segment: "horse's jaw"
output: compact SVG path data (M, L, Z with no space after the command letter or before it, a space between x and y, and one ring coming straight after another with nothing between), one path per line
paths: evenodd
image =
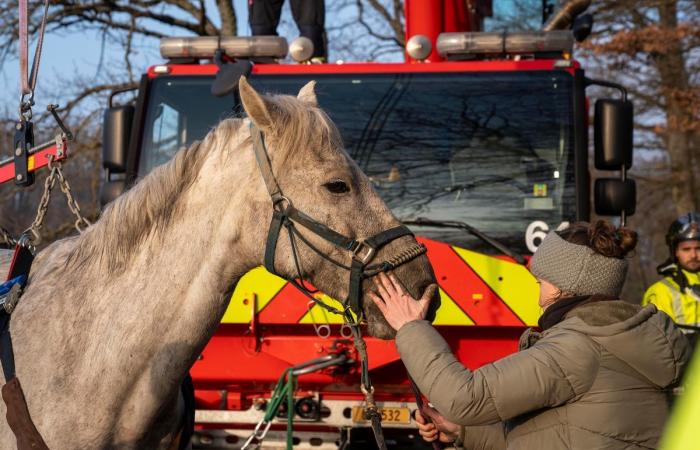
M395 339L396 331L389 324L384 321L379 321L375 319L369 318L367 321L367 330L369 335L373 337L385 340L391 340Z
M391 340L395 338L396 334L396 330L393 329L384 318L382 313L370 299L366 297L365 302L365 315L367 322L367 331L370 336L385 340Z

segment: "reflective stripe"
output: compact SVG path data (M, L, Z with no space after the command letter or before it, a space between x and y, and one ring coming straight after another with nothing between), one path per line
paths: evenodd
M439 288L439 292L441 300L441 307L437 310L435 319L433 322L434 325L475 325L474 321L468 316L442 288Z
M511 261L455 247L454 248L457 253L469 266L526 325L535 326L542 312L538 304L539 294L539 286L536 279L525 266Z
M688 324L684 313L681 294L677 287L665 278L660 281L668 288L672 298L672 306L675 318L674 319L676 323L681 324Z
M418 237L418 241L425 244L428 249L427 255L433 266L440 289L441 305L437 312L434 324L454 326L511 326L536 325L541 312L538 302L539 287L535 279L525 267L505 259L477 253L432 240ZM319 306L309 304L309 300L283 279L269 273L262 267L257 267L246 274L240 279L221 322L231 324L247 324L252 321L254 307L260 323L293 324L339 324L343 322L340 316L324 312ZM340 307L339 303L322 293L318 293L326 303Z

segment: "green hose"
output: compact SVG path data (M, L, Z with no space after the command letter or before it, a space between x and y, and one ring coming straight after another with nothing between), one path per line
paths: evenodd
M284 371L277 384L271 396L269 405L265 414L264 421L269 422L274 419L281 404L286 398L287 404L287 450L293 450L293 427L294 407L295 377L291 368Z

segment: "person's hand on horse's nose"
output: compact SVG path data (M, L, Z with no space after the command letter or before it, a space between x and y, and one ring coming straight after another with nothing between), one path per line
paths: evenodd
M390 326L397 331L406 323L411 321L424 319L427 313L430 301L437 287L434 283L428 286L422 296L419 300L414 299L404 288L398 279L391 272L388 276L384 273L380 273L374 278L374 282L377 293L371 291L367 294L377 306L383 314Z

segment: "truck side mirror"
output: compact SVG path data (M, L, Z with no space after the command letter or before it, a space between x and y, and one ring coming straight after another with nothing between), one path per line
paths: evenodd
M103 147L102 151L103 161L103 167L111 173L124 173L126 170L126 158L135 108L131 105L112 106L105 111L103 125Z
M630 179L623 180L614 178L600 178L595 181L594 188L595 214L611 216L618 215L630 216L635 213L636 199L636 185L634 180Z
M627 100L627 91L621 84L602 80L597 80L585 78L586 87L593 85L616 89L620 92L621 98L617 100L607 98L598 100L595 105L594 128L594 161L596 169L610 171L620 171L620 179L602 178L595 181L594 190L595 212L600 215L620 215L620 227L625 226L627 216L634 214L636 203L636 186L633 180L627 178L627 171L632 167L633 157L633 107L631 102Z
M100 193L100 203L104 205L112 201L124 192L126 188L126 163L133 118L135 110L134 105L111 106L104 112L103 131L102 165L105 170L105 176Z
M633 110L632 103L626 100L600 99L595 103L594 130L594 157L596 170L620 170L623 164L626 170L632 166L633 154Z

